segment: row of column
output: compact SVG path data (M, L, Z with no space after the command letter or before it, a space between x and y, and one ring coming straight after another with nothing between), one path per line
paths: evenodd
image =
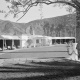
M19 45L20 47L20 40L7 40L3 39L1 40L0 41L0 49L1 47L3 51L5 47L9 48L7 47L10 46L12 50L13 46L15 46L17 49Z

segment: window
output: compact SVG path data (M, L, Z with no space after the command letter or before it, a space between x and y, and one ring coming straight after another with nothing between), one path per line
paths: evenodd
M36 39L36 43L39 43L39 39Z
M72 42L75 43L75 39L71 39Z
M60 39L58 39L57 38L56 43L60 44Z
M65 39L61 39L61 44L65 44L66 40Z
M56 43L55 42L55 39L52 39L52 44Z

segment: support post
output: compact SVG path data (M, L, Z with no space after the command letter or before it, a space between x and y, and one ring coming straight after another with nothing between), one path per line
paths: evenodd
M2 50L4 51L4 38L3 41L3 46Z
M4 41L5 49L6 47L6 38Z
M14 41L12 38L12 48L13 50Z

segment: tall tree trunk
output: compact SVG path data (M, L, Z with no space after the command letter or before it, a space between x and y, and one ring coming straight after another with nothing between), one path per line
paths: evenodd
M80 58L80 11L76 11L76 24L77 22L76 31L76 40L78 44L77 47L79 55Z

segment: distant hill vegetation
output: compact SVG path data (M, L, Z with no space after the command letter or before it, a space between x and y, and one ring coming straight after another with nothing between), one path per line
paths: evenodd
M59 37L63 37L66 36L67 37L72 36L72 37L76 35L75 33L76 21L76 15L74 14L70 14L68 15L60 16L51 18L47 18L40 20L35 20L28 23L16 23L8 21L0 20L0 34L9 34L14 35L29 34L33 34L33 33L37 35L41 35L50 36L57 37L55 36Z

